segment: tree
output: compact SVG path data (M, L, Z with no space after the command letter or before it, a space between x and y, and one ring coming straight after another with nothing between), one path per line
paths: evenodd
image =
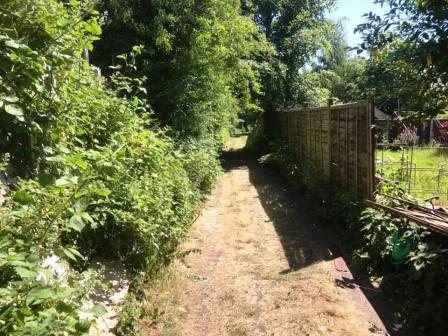
M330 48L326 36L331 26L325 18L325 12L335 4L334 0L315 1L295 0L244 0L241 5L245 14L252 15L259 29L274 46L276 53L275 57L271 58L269 71L263 73L263 85L265 93L263 104L265 111L272 111L280 106L301 104L305 102L296 100L303 95L293 91L300 87L305 87L296 81L302 80L300 74L306 64L314 58L318 50ZM303 84L309 81L305 80Z
M448 61L446 57L448 50L448 2L441 0L426 1L420 0L391 0L387 1L390 8L389 13L382 17L370 13L366 15L367 22L359 26L357 30L364 33L365 38L359 50L367 50L371 56L368 69L372 91L384 102L393 97L399 97L405 110L414 111L416 115L435 116L446 108L448 104L447 96L448 92ZM376 1L381 4L386 1Z
M327 36L326 38L329 44L330 48L326 48L323 52L318 59L319 61L319 67L323 69L334 69L340 66L348 60L350 56L349 53L349 47L346 38L345 26L343 21L339 21L334 23L333 23L331 28L327 30Z
M319 71L321 85L328 90L332 98L335 98L341 102L346 103L356 101L367 98L367 94L365 90L365 73L366 59L359 57L352 57L350 54L350 49L346 40L345 29L343 21L333 23L333 29L330 30L327 38L331 47L323 51L322 55L318 58L318 63L315 67L315 71Z
M130 1L104 0L100 8L105 18L103 39L95 44L93 61L104 68L111 63L111 55L128 51L135 44L142 44L144 49L139 66L140 72L148 77L148 93L157 118L162 124L171 126L174 132L182 138L208 139L218 145L225 129L237 114L251 113L258 108L257 97L260 93L258 82L258 71L260 55L268 50L267 44L250 18L241 15L239 0L200 0L162 1L158 0Z

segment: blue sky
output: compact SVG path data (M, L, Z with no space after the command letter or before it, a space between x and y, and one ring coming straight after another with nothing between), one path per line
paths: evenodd
M381 5L373 3L373 0L338 0L337 8L329 14L329 18L336 20L341 18L346 17L345 23L346 29L346 33L348 42L351 47L357 46L361 41L361 36L353 32L357 25L366 22L362 15L371 11L375 13L380 15L385 13L386 11Z

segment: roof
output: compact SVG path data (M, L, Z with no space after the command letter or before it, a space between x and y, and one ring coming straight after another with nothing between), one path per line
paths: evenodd
M376 107L375 108L375 118L378 120L391 120L391 117Z

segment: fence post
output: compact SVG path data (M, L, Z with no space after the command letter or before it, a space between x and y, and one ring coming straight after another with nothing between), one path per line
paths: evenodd
M368 146L370 154L369 161L369 187L368 194L369 192L368 199L373 201L373 195L376 188L375 177L375 163L376 149L375 130L374 123L375 113L374 98L369 96L368 103L368 111L367 115L369 131L368 134Z
M331 108L334 104L334 100L335 99L331 98L327 100L328 114L328 182L330 182L331 184L332 178L332 145L331 140L332 142L332 137L331 130L332 132L331 113Z

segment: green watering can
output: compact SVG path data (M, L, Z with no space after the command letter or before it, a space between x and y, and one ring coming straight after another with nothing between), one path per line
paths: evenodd
M410 252L414 242L412 238L410 237L406 237L401 233L396 233L393 237L392 261L394 265L403 265L406 259Z

